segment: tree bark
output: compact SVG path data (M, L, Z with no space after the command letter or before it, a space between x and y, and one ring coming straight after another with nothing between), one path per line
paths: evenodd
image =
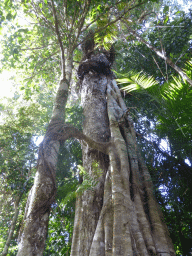
M60 145L60 140L53 138L55 134L59 133L62 128L64 124L65 110L68 94L68 88L69 86L72 68L72 57L68 55L68 59L66 70L67 70L66 79L64 77L60 82L55 101L52 117L45 136L43 141L40 146L39 155L36 174L33 187L30 190L26 206L24 218L18 241L19 241L18 250L17 256L30 256L34 255L39 256L43 255L47 233L50 209L52 203L54 202L56 190L55 178L56 172L56 168Z
M127 256L140 255L147 256L154 255L171 256L175 255L173 245L171 240L160 209L153 195L153 186L150 175L137 147L136 136L132 122L127 114L128 112L121 96L120 91L112 77L90 72L84 76L81 95L84 112L84 133L95 140L104 142L110 140L107 156L87 146L83 146L83 163L84 167L91 177L95 177L93 165L94 161L99 162L99 167L102 171L102 175L98 179L98 184L92 190L88 190L77 197L74 227L71 256L94 256L98 255L105 256Z
M89 190L84 192L83 196L78 196L76 204L75 222L73 239L73 243L71 251L71 255L81 255L83 256L90 255L91 246L101 211L103 203L103 198L105 178L108 168L108 163L109 161L108 156L96 150L91 148L87 145L83 145L83 165L86 170L93 179L98 178L98 183L94 190L95 191ZM105 75L100 76L96 75L87 75L83 81L81 99L84 110L83 112L84 116L83 133L98 142L108 142L110 134L109 127L109 122L107 114L107 102L106 98L107 80ZM97 173L94 173L93 161L97 161L102 172L97 178Z

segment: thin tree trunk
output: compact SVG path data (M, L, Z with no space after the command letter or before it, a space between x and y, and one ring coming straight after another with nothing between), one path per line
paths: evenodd
M178 74L192 86L192 81L181 68L180 68L167 57L165 52L162 52L158 50L158 49L151 45L146 41L138 34L127 25L125 21L124 23L131 34L133 35L143 43L150 49L154 51L158 56L165 60L167 64L171 66Z
M22 227L20 232L19 239L18 253L17 256L30 256L34 255L39 256L43 255L47 233L50 208L55 198L56 189L55 178L57 161L60 145L60 141L54 138L53 137L55 133L59 133L64 123L65 109L66 104L68 95L68 86L69 86L72 68L72 61L69 55L68 60L67 71L67 78L61 80L57 93L54 107L52 117L45 136L43 141L40 146L37 170L35 177L34 184L29 193L28 199L26 205L24 218Z
M100 141L111 141L108 150L108 156L102 154L94 150L87 146L83 146L83 163L86 170L91 177L95 177L93 165L93 161L97 161L102 172L97 185L93 190L84 191L83 195L77 197L73 238L72 245L71 256L128 256L138 255L147 256L154 255L171 256L175 255L173 245L169 237L169 232L163 220L162 214L153 195L153 187L150 175L145 164L140 155L137 145L136 137L133 125L127 114L127 110L115 81L109 76L94 74L89 72L89 74L85 75L83 80L81 96L83 100L84 113L85 117L84 124L84 133L95 140Z
M2 253L2 256L3 256L7 255L9 246L12 238L13 236L14 231L17 221L17 220L19 213L19 205L21 198L23 194L22 192L17 198L15 202L15 211L12 221L11 226L9 230L8 237L5 244L4 249Z

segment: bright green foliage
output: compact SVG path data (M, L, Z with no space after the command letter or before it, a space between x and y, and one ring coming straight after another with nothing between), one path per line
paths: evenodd
M14 20L17 14L17 6L14 1L8 0L1 0L0 5L0 30L2 29L2 25L5 25L11 21Z
M20 84L24 77L26 79L24 83L38 89L41 82L50 84L50 82L55 83L56 75L57 73L59 76L60 70L55 68L59 65L59 55L57 46L52 39L52 31L45 30L41 27L35 25L31 26L27 25L28 28L24 28L24 29L20 26L8 29L7 34L4 38L4 57L2 61L3 68L10 68L18 69L18 72L22 74Z
M127 73L122 75L125 78L120 78L116 80L119 84L123 84L124 85L123 90L126 90L124 91L129 92L137 90L142 90L149 89L152 85L154 88L159 84L152 76L150 77L146 76L146 75L141 73L137 73L132 71L132 72ZM120 74L116 74L120 76L121 76Z

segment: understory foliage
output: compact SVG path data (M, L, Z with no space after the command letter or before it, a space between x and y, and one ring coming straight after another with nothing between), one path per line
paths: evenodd
M35 171L36 160L36 156L38 148L35 142L36 138L39 134L39 129L43 124L42 120L37 121L40 116L45 115L45 110L39 105L37 110L37 104L27 104L27 100L20 103L18 99L10 99L5 103L1 105L1 121L2 123L0 127L0 146L1 152L0 159L1 189L1 195L0 199L1 203L0 214L0 222L2 233L0 244L1 251L3 250L7 237L8 231L12 228L12 236L10 243L10 252L13 256L17 250L17 244L16 242L23 217L26 200L26 196L33 183L33 179ZM14 223L13 218L16 218Z
M149 171L153 184L151 188L162 210L177 255L187 256L191 255L192 233L192 191L191 187L192 179L192 104L192 90L189 84L178 75L168 64L134 36L125 26L125 22L146 41L164 53L192 79L191 44L192 29L191 18L191 11L184 12L173 3L162 1L131 1L123 0L119 1L65 0L25 0L20 2L3 0L0 5L1 49L1 72L5 69L17 74L13 78L16 87L14 97L7 103L3 99L0 105L3 117L0 121L0 177L1 181L0 212L0 254L7 247L7 251L4 255L16 255L18 250L18 239L23 227L24 210L29 192L34 182L34 178L37 167L39 141L45 133L54 112L55 103L56 87L60 78L66 77L69 88L68 102L64 111L65 122L73 125L82 131L85 118L80 101L80 92L82 88L82 81L79 82L76 74L79 65L84 57L82 51L84 41L90 30L94 32L95 50L98 54L104 48L108 51L113 43L116 53L116 59L113 67L118 79L119 86L122 90L120 95L114 83L110 89L117 105L119 111L114 120L110 121L113 128L121 127L118 133L126 141L124 128L131 127L133 133L133 126L129 126L125 116L131 117L136 133L138 147ZM55 199L50 208L50 213L47 239L43 255L70 255L75 215L75 200L85 194L92 195L94 189L99 186L98 180L102 179L101 170L98 161L93 161L90 168L95 175L88 174L83 166L82 148L86 147L82 139L69 138L64 144L61 138L57 164L55 169L57 191ZM130 179L132 183L130 191L132 203L137 193L137 187L134 187L134 172L130 171ZM138 153L139 165L138 171L141 178L143 161ZM121 109L118 105L123 96L126 106ZM128 148L129 160L133 162L133 152ZM146 188L143 184L143 199L147 201ZM106 181L114 178L116 174L111 175L108 170ZM112 212L120 209L119 205L115 205ZM155 249L148 245L147 250L151 252ZM144 213L148 214L147 210L144 206ZM101 211L101 215L105 216L105 211ZM99 230L104 230L102 224ZM137 231L133 230L134 236Z

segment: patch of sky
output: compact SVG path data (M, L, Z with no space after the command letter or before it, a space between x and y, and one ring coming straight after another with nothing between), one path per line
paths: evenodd
M176 10L180 11L184 11L187 15L192 9L192 1L190 0L164 0L161 8L159 14L157 14L157 20L159 16L163 11L166 5L169 6L169 18L172 22L173 19L173 14L174 16L177 11L175 11ZM145 25L145 29L152 28L155 27L153 26L151 27L151 22L146 22ZM166 27L164 26L154 26L160 28ZM171 13L172 8L174 11L172 12Z
M191 163L188 158L184 160L187 165L191 166Z
M33 139L34 142L38 147L40 144L43 140L44 136L34 136Z
M162 186L159 186L159 190L161 193L161 195L166 196L168 195L168 187L164 185L160 185Z

